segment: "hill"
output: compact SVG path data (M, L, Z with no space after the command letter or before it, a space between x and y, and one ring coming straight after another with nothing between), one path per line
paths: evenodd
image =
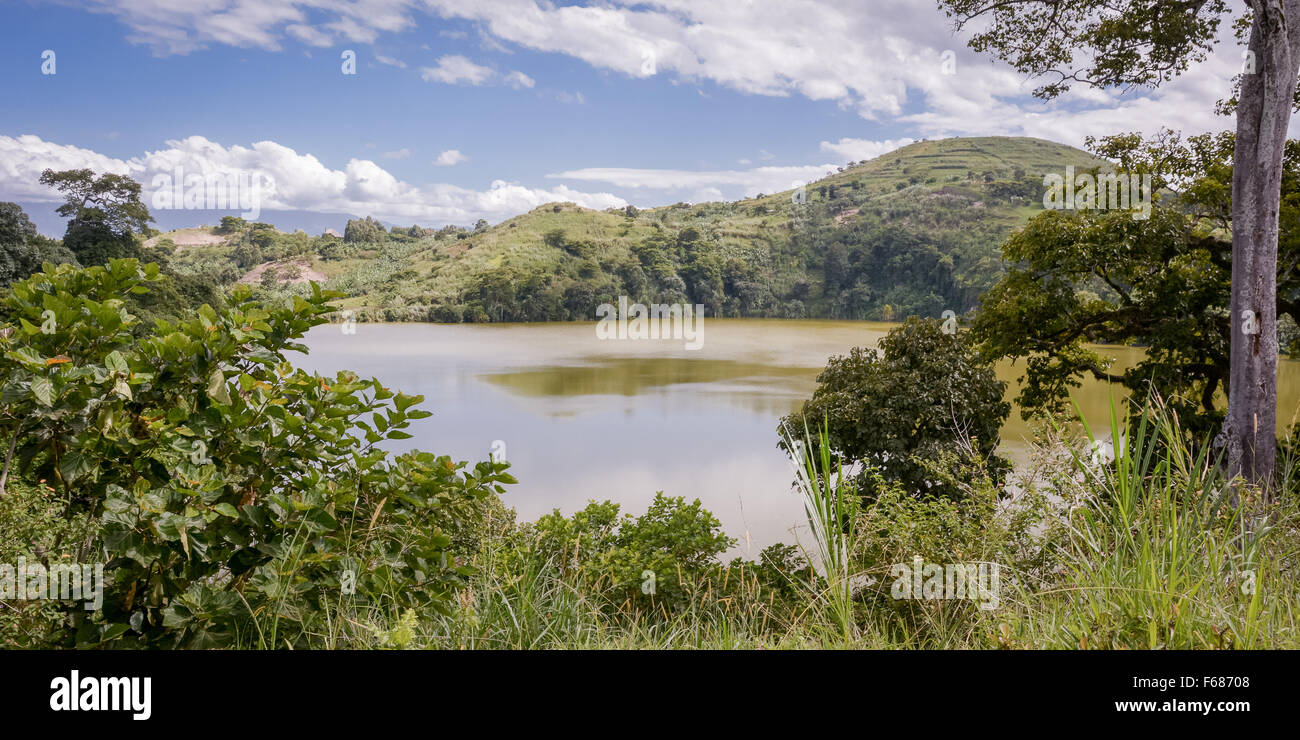
M351 222L344 238L281 233L264 224L227 223L221 242L187 233L184 247L163 237L157 242L178 271L200 274L228 285L270 261L299 266L258 281L269 290L301 290L273 278L292 280L315 271L327 277L327 286L348 294L338 305L378 320L533 321L593 318L596 306L624 295L637 302L705 304L709 316L808 317L883 319L967 311L1002 272L999 245L1010 232L1042 208L1043 175L1110 165L1080 150L1035 138L987 137L921 141L870 161L851 164L804 188L735 201L593 211L570 204L549 204L490 227L387 230L372 220Z

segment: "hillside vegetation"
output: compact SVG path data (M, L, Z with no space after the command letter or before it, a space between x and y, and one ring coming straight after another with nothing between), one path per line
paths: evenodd
M1003 272L998 248L1007 235L1041 209L1043 174L1108 166L1081 150L1037 139L993 137L921 141L871 161L854 163L806 186L801 203L792 190L735 201L593 211L570 204L549 204L493 226L387 229L372 219L352 221L343 237L283 234L266 225L229 220L211 231L226 236L221 244L202 244L189 233L186 246L158 239L176 269L228 285L241 278L280 291L306 291L302 276L316 270L327 278L327 287L348 296L334 304L369 319L459 322L593 319L596 306L625 295L639 302L704 304L707 316L892 320L910 315L936 316L948 308L964 314ZM248 280L249 272L268 262L275 263Z

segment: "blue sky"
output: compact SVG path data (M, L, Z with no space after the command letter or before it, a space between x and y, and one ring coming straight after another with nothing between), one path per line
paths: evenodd
M0 91L0 198L30 203L50 198L34 180L44 167L84 166L127 173L142 181L180 165L188 171L263 172L276 183L262 207L270 213L371 214L390 222L435 225L501 220L551 200L571 200L593 208L735 198L787 188L848 161L867 158L922 137L1001 134L1030 135L1079 145L1084 135L1169 125L1191 132L1230 126L1210 112L1240 62L1230 47L1167 88L1133 95L1084 90L1050 106L1027 96L1034 83L969 51L929 0L698 2L677 1L548 3L531 0L284 0L193 2L154 0L88 0L71 5L0 0ZM356 53L356 75L342 73L344 51ZM54 74L42 74L44 51L54 51Z

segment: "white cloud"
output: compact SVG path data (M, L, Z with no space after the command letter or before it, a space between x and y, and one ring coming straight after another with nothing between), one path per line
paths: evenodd
M386 152L381 155L385 158L392 159L405 159L410 157L411 153L410 148L403 148L398 150Z
M548 174L547 178L602 182L618 187L667 191L680 190L707 194L707 200L717 200L721 194L717 186L739 186L748 198L763 193L781 192L798 184L821 178L836 171L836 164L800 166L768 166L742 170L693 171L689 170L621 168L613 167L580 169Z
M476 64L464 56L458 55L446 55L439 58L437 67L425 67L421 69L421 78L427 81L449 84L467 84L475 86L486 84L496 76L496 72L492 68Z
M535 85L535 80L520 71L513 71L505 76L505 83L510 86L516 89L525 88L533 88Z
M407 68L408 65L402 60L380 54L376 54L376 60L383 64L396 67L403 69Z
M870 160L899 148L914 143L913 139L907 138L892 140L874 141L865 139L847 138L842 138L837 142L821 141L820 146L820 151L834 153L844 162L866 160Z
M124 175L133 174L133 163L106 156L88 149L45 141L34 135L22 135L17 137L0 136L0 190L7 200L28 200L51 201L60 199L50 188L38 182L41 172L47 168L57 170L89 168L97 172Z
M127 160L112 158L84 148L50 142L33 135L13 137L0 135L0 200L58 201L56 193L38 182L41 171L87 167L97 171L128 175L142 184L146 206L153 203L155 175L173 175L178 167L185 174L255 177L266 186L261 193L260 210L288 210L369 215L391 222L433 224L466 224L484 218L494 223L550 202L569 201L594 209L626 206L626 200L606 192L591 193L560 186L548 190L497 180L485 192L443 183L419 186L401 181L371 160L351 159L342 170L329 168L313 156L270 141L257 142L248 147L222 145L200 136L168 141L164 149L149 151Z
M183 54L217 44L278 50L287 38L315 46L339 41L372 42L381 34L408 30L427 13L468 24L493 45L568 55L595 67L639 80L661 75L692 83L706 82L748 94L801 97L829 102L869 120L901 124L912 137L996 134L1031 135L1078 144L1086 134L1174 127L1190 132L1230 128L1231 120L1213 116L1213 104L1231 92L1231 79L1240 65L1240 52L1224 23L1224 44L1213 58L1156 91L1099 91L1080 86L1064 100L1047 105L1028 96L1036 83L965 47L965 35L953 36L951 22L931 0L753 0L749 2L700 2L696 0L585 0L586 4L566 5L540 0L341 0L326 5L320 0L234 0L182 3L165 0L89 0L93 9L112 14L127 27L130 41L149 45L157 54ZM454 55L423 71L426 79L453 84L484 84L501 79L499 72ZM951 49L953 66L945 68L943 54ZM442 30L443 36L463 35L463 31Z
M286 27L286 31L292 36L300 41L311 46L318 47L327 47L333 45L333 37L328 33L314 27L301 24L292 24Z
M464 155L458 150L453 149L441 152L438 157L434 160L434 164L441 167L452 166L468 161L468 157Z
M521 71L515 70L503 75L491 67L478 64L461 55L446 55L439 58L436 67L421 67L421 76L425 81L449 84L467 84L473 86L480 86L499 82L515 89L532 89L536 83L534 79Z

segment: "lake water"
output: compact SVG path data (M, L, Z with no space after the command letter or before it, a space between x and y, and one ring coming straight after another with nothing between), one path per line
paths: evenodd
M435 415L412 423L407 446L471 461L483 460L502 445L518 485L510 486L504 500L526 521L557 508L569 514L592 500L614 500L628 513L641 513L657 491L701 501L739 542L735 553L755 558L761 548L776 541L795 542L791 529L802 521L802 507L791 487L791 463L777 447L776 423L810 396L829 357L859 346L874 346L893 325L875 322L707 319L702 349L688 351L683 340L599 340L592 323L495 324L357 324L355 334L343 334L338 324L315 327L307 337L310 355L290 357L295 364L327 375L346 368L379 379L391 388L425 396L422 407ZM1282 362L1278 415L1288 421L1300 401L1300 363ZM1105 426L1110 401L1107 385L1090 381L1075 393L1088 419ZM1029 431L1014 409L1002 435L1007 454L1019 458ZM1124 364L1135 362L1139 349L1107 347ZM1003 366L998 375L1011 382L1022 373L1021 367Z

